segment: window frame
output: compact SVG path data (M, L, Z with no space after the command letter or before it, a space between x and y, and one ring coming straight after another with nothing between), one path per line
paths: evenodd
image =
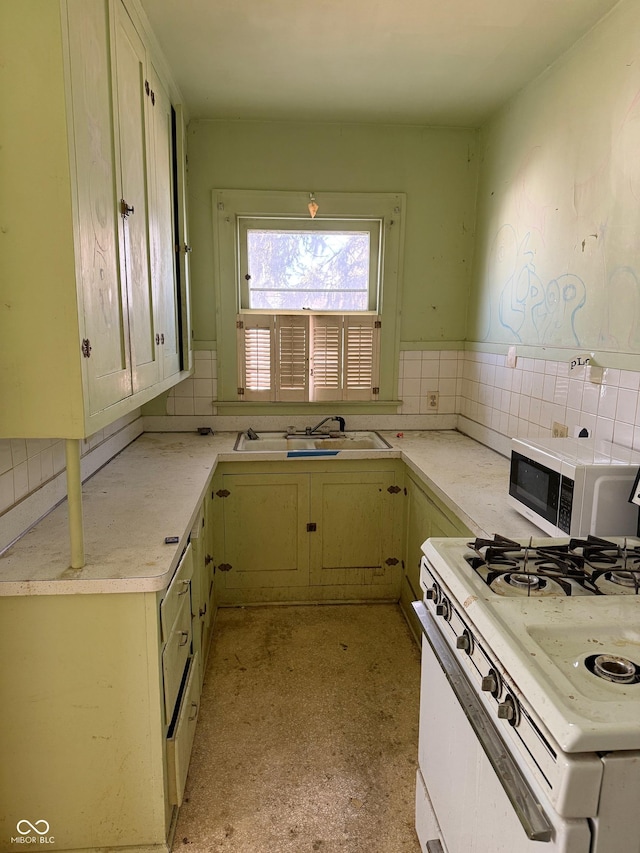
M218 359L218 399L215 406L249 412L251 407L262 411L269 405L274 412L296 405L288 401L244 401L238 398L238 348L236 323L239 313L249 313L240 306L240 287L241 265L238 242L238 218L272 217L276 219L305 218L310 197L310 192L255 190L212 190L214 253L214 292L216 304L216 343ZM381 223L381 250L379 259L378 314L382 321L379 355L379 393L375 401L346 400L354 412L365 406L378 410L386 404L388 411L396 411L399 356L402 273L406 196L402 193L314 193L319 208L317 217L372 220L379 219ZM305 407L313 406L326 408L326 403L306 403Z

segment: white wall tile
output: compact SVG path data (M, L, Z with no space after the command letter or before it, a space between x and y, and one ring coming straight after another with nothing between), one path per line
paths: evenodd
M14 477L13 470L9 470L0 475L0 513L3 512L15 503L14 486Z
M621 371L619 387L637 391L640 387L640 372L634 371Z
M615 418L618 395L618 386L602 385L600 386L595 386L600 388L600 399L598 409L598 416L609 419Z
M637 390L631 390L623 387L619 387L618 394L616 412L616 421L622 422L626 424L631 424L635 423L636 415L636 411L638 404L639 396Z
M10 471L13 466L13 460L11 448L11 439L4 439L0 441L0 475Z
M23 439L11 439L11 444L13 463L14 467L27 460L26 441Z
M403 378L418 378L421 376L421 372L422 362L419 360L405 360L404 365L403 374Z
M28 463L25 461L14 467L13 471L14 477L14 494L16 502L28 494L29 488Z

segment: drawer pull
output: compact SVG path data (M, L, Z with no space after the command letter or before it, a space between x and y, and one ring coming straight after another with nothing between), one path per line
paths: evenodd
M179 644L181 647L186 645L189 639L189 632L187 631L181 631L180 634L182 638Z
M191 705L192 710L192 714L188 717L189 721L192 721L196 719L198 712L198 705L196 702L192 702Z

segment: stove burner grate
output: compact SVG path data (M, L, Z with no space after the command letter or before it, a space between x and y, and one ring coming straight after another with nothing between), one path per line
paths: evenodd
M572 538L568 543L534 546L531 539L528 545L497 535L492 539L479 538L467 544L476 552L473 556L467 555L467 561L478 575L497 592L508 596L510 588L514 595L531 594L582 595L633 594L640 595L640 546L627 547L626 539L622 545L590 535L583 539ZM551 583L528 580L529 576L547 578Z

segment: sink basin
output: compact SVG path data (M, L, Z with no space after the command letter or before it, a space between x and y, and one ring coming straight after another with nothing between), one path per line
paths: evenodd
M366 450L387 450L392 448L376 431L347 431L340 433L308 436L303 434L292 436L285 433L265 432L257 433L258 439L250 440L244 432L238 434L234 450L245 452L285 452L289 455L320 456L334 456L343 451Z

